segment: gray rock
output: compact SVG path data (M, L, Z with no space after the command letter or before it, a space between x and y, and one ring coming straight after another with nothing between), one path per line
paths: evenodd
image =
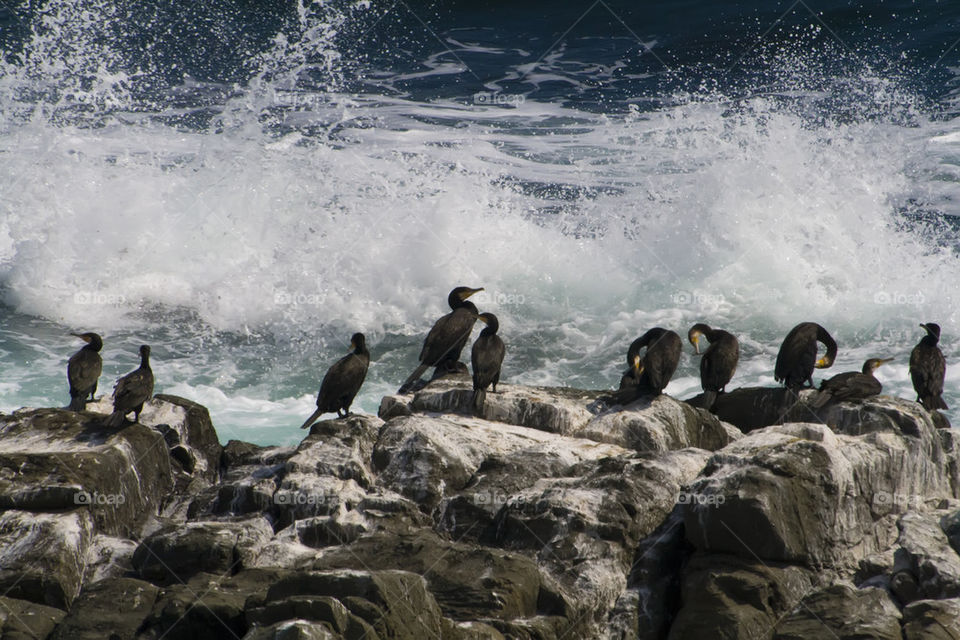
M176 431L179 436L178 444L184 448L195 463L195 470L190 473L203 477L209 482L215 482L219 475L221 458L223 450L207 409L195 402L174 395L158 394L145 405L140 417L140 423L149 426L165 424Z
M960 557L951 546L935 515L907 513L899 521L900 535L897 543L899 547L895 553L894 576L907 571L913 580L900 576L896 589L898 598L904 605L915 599L943 599L960 597Z
M914 602L904 607L902 614L903 640L955 640L960 637L960 599L953 598L942 600L922 600Z
M642 452L658 452L694 447L714 451L722 448L731 442L742 437L740 430L730 424L724 423L711 413L664 395L642 398L623 407L616 407L597 416L581 428L570 434L600 442L606 442Z
M902 640L900 622L901 614L885 590L874 588L858 589L846 584L836 584L807 595L795 609L776 625L773 640L808 640L812 638L836 638L840 640L859 640L865 638L880 640Z
M58 626L50 640L102 640L106 638L113 640L134 640L141 625L151 611L160 590L152 584L131 578L112 578L86 586L73 604L69 613Z
M49 637L56 626L65 616L65 612L59 609L0 595L0 638L7 640L41 640Z
M259 626L252 628L241 640L341 640L343 636L332 632L326 624L310 622L304 620L288 620L263 627ZM375 633L366 637L370 640L379 640Z

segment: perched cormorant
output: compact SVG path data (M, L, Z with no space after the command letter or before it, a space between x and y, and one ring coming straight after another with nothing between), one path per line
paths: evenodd
M139 416L145 402L152 398L154 385L154 376L149 364L150 346L142 345L139 349L141 360L139 368L127 374L118 380L113 393L113 403L114 411L107 419L106 424L115 428L124 425L126 414L132 411L135 413L135 422L139 422Z
M831 402L839 402L849 400L860 400L877 395L882 391L882 385L873 375L875 370L880 366L892 360L892 358L882 359L872 358L865 361L861 372L845 372L832 377L822 382L817 396L812 405L815 408L820 408Z
M688 331L688 339L694 346L697 354L700 354L700 338L705 337L709 342L709 347L703 352L700 364L701 385L704 392L703 407L709 410L713 407L717 394L725 392L725 386L731 379L737 367L739 356L739 344L737 338L732 334L724 330L714 329L704 323L697 323Z
M71 333L70 335L80 338L87 343L69 358L67 370L71 400L68 408L73 411L83 411L88 401L93 401L102 369L102 359L99 353L103 344L100 336L95 333L87 333L81 334Z
M365 379L370 360L370 355L365 343L365 336L361 333L354 333L351 339L351 352L337 361L329 368L322 381L316 403L317 409L300 428L307 428L324 413L336 412L339 417L350 416L349 408Z
M430 366L436 367L449 361L451 365L459 360L461 353L469 338L478 316L478 311L475 305L466 299L484 288L461 287L452 290L448 296L448 303L452 311L436 321L425 339L419 358L420 364L400 387L398 393L406 393Z
M492 313L483 313L478 316L479 320L487 325L482 331L472 346L471 359L473 374L473 406L476 412L482 410L487 386L492 385L492 391L496 394L496 386L499 380L501 368L505 353L505 344L497 334L499 327L498 318Z
M911 353L909 370L914 388L918 395L918 401L928 410L944 409L948 408L942 397L946 365L944 356L937 345L940 337L940 325L933 323L921 324L927 333L914 348Z
M805 322L797 325L787 335L780 348L775 365L775 381L782 382L789 389L796 391L805 385L813 387L812 376L814 368L827 368L832 366L837 354L837 344L827 331L817 323ZM817 342L823 343L827 350L823 358L817 359Z
M628 368L622 377L620 391L636 387L634 398L643 393L661 394L669 382L677 367L682 349L682 341L679 335L670 330L654 327L632 342L628 349L627 356ZM622 392L616 395L622 400L630 401ZM640 350L645 347L646 351L641 359Z

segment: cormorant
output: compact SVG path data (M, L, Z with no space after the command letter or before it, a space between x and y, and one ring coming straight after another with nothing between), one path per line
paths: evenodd
M737 367L739 356L739 344L737 338L732 334L724 330L714 329L704 323L697 323L688 331L688 339L694 346L697 354L700 354L700 338L705 337L709 342L709 347L703 352L700 364L701 385L704 392L703 407L709 410L713 407L717 394L725 392L725 386L731 379Z
M466 299L484 288L461 287L452 290L448 296L448 303L452 311L436 321L425 339L419 358L420 364L400 387L398 393L406 393L430 366L436 367L443 363L458 363L462 351L468 340L478 316L478 311L475 305Z
M83 411L88 401L93 401L102 369L102 359L99 352L102 348L102 338L95 333L69 334L79 338L87 343L69 358L67 370L71 400L68 409L74 411Z
M642 393L650 392L658 396L668 384L677 367L682 349L682 341L679 335L670 330L654 327L632 342L628 349L627 356L628 367L621 380L620 391L636 387L634 398ZM621 392L616 397L629 401ZM641 359L640 350L645 347L646 351Z
M937 345L940 337L940 325L933 323L921 324L927 333L914 348L911 353L909 370L914 388L918 395L918 401L929 411L948 408L942 397L946 365L944 356Z
M473 374L473 406L476 412L482 410L487 386L492 385L492 391L496 394L496 386L499 380L501 368L505 353L505 344L497 334L499 327L498 318L492 313L483 313L478 316L479 320L487 325L482 331L472 346L471 359Z
M365 343L365 336L361 333L355 333L351 338L351 352L337 361L329 368L322 381L316 403L317 409L300 428L307 428L324 413L336 412L338 417L350 416L349 408L365 379L370 361L370 355Z
M814 368L827 368L833 365L837 352L837 344L827 331L817 323L805 322L797 325L787 335L780 348L775 365L775 381L782 382L789 389L796 391L806 384L813 387L812 376ZM817 342L823 343L827 350L823 358L817 359Z
M106 424L115 428L124 425L126 415L132 410L135 414L135 422L138 422L144 403L152 397L154 385L154 376L149 364L150 346L142 345L139 349L141 360L139 368L127 374L118 380L113 393L113 403L114 411L107 419Z
M892 360L892 358L882 359L872 358L865 361L861 372L845 372L832 377L822 382L819 389L819 393L812 404L813 408L820 408L831 402L837 402L849 400L860 400L877 395L882 391L882 385L873 375L875 370L880 366Z

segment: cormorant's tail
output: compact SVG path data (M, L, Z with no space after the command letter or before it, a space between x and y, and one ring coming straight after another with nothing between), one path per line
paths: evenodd
M818 391L817 395L814 399L812 403L812 408L817 409L821 408L830 402L833 398L833 394L828 391Z
M921 399L921 405L929 411L940 409L948 409L948 407L940 395L931 395Z
M125 413L118 411L114 411L106 420L105 424L110 427L120 427L124 425L125 419Z
M481 389L475 389L473 393L472 405L475 415L481 415L484 407L486 394L485 390Z
M78 412L84 410L86 405L85 396L72 395L70 403L68 407L69 410Z
M429 365L421 363L405 381L398 390L398 393L402 394L407 393L411 386L429 369Z
M703 408L707 409L708 411L712 411L714 405L716 401L717 395L717 391L704 391L703 398Z
M301 425L300 429L305 429L311 426L324 412L319 408Z

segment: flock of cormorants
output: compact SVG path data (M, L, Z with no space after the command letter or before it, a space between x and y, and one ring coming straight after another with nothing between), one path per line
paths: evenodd
M495 393L506 348L498 334L499 322L494 313L481 313L468 298L484 288L457 287L447 296L451 312L438 319L428 333L419 356L419 363L397 393L409 393L428 369L434 366L436 375L467 370L459 358L478 320L486 325L472 346L473 409L481 411L488 386ZM682 340L676 332L656 326L632 342L627 351L627 368L611 400L624 404L645 395L660 395L676 371L682 350ZM776 357L774 379L794 391L813 386L812 375L815 368L829 368L837 357L837 343L821 325L807 321L794 327L785 338ZM701 358L700 371L704 408L711 410L736 371L739 358L739 342L733 334L698 322L688 331L688 339ZM339 418L350 414L349 410L366 377L370 359L364 334L355 332L351 340L351 352L332 365L322 380L314 412L301 426L307 428L324 413L336 412ZM946 363L938 346L940 327L935 323L920 324L927 333L911 352L909 372L920 403L929 411L948 408L942 398ZM88 343L69 359L70 409L79 412L94 397L102 368L100 336L94 333L73 334ZM150 347L140 346L141 367L119 379L113 393L114 413L106 420L109 426L121 426L132 410L137 421L144 403L152 397L154 378L149 363ZM863 399L881 393L882 386L872 373L889 359L870 358L864 364L861 372L846 372L823 381L813 404L817 409L831 402ZM818 344L824 344L826 353L818 359ZM705 339L709 346L701 353L701 341Z

